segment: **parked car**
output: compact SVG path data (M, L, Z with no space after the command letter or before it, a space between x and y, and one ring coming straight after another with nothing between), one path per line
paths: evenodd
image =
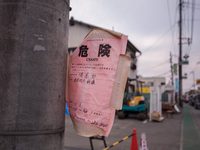
M194 106L196 109L200 109L200 94L199 94L195 96L194 99Z
M192 94L194 95L190 95L189 98L189 104L192 106L194 106L194 96L196 95Z
M185 96L183 99L183 102L188 103L189 101L189 97Z

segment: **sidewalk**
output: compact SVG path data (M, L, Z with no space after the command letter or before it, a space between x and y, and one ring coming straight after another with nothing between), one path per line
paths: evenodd
M182 149L179 150L199 150L200 148L200 138L198 134L197 130L195 126L193 118L191 114L191 109L195 109L194 108L190 108L192 107L187 104L184 104L183 115L183 119L182 123L183 121L182 131L183 135L182 142Z

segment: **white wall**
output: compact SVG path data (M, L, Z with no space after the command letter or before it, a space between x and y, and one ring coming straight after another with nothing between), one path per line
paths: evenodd
M156 92L158 87L162 84L160 83L165 83L166 81L165 82L165 77L145 77L139 76L139 80L143 81L147 84L153 82L153 86L150 86L150 92ZM165 90L165 85L161 86L161 92L162 94Z
M75 47L79 46L84 39L87 34L93 29L88 27L78 24L80 23L76 23L76 24L72 26L70 24L69 29L69 33L68 46L69 48L74 47Z

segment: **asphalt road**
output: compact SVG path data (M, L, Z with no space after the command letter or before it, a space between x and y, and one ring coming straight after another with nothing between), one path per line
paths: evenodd
M148 148L150 150L178 150L180 149L182 120L182 114L176 114L172 117L173 118L164 116L166 118L161 122L145 122L137 120L134 116L130 116L129 118L123 120L119 120L116 115L113 127L109 136L107 137L106 138L106 142L108 146L109 146L127 136L131 134L134 128L136 129L137 135L137 141L139 146L140 139L142 132L145 132L147 138ZM66 124L65 130L64 149L65 150L89 150L91 149L90 145L89 138L80 136L76 134L75 130L73 129L73 125L69 116L66 116L65 124ZM130 149L131 145L131 138L128 139L112 148L114 150L126 150ZM104 148L103 141L97 140L93 140L94 150L100 150Z

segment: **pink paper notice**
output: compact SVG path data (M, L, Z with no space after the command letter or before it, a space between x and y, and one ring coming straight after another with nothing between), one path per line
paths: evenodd
M83 123L98 127L104 131L104 136L108 136L113 124L115 112L116 109L110 108L110 104L116 73L118 63L120 54L124 54L125 52L127 40L127 36L122 35L121 39L111 38L97 38L85 39L80 45L74 52L71 57L71 64L69 72L69 95L68 104L70 115L72 119Z

